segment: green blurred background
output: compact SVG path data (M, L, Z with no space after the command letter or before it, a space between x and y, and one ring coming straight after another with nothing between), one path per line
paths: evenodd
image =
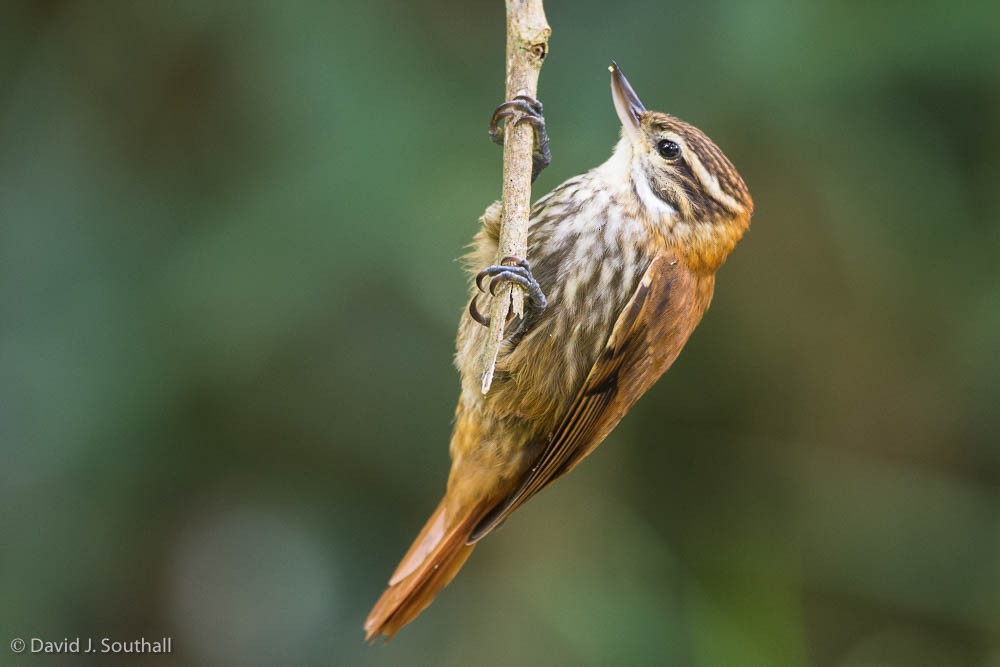
M486 140L486 120L503 95L504 3L443 1L214 3L185 2L4 2L0 16L0 664L54 662L7 650L13 637L173 637L174 654L131 663L186 665L691 665L1000 666L1000 76L998 3L548 1L554 36L540 82L555 158L534 189L537 195L606 159L620 129L608 94L607 62L617 58L649 107L671 112L704 128L739 167L757 202L752 229L721 273L714 305L678 362L586 464L540 497L481 545L459 578L415 624L385 648L364 646L360 623L443 489L457 376L451 365L453 334L469 283L457 263L482 211L499 193L500 153ZM108 662L77 655L59 664Z

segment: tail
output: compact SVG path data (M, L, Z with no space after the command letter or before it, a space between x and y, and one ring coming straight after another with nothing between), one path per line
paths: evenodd
M478 507L449 516L445 497L431 516L390 579L388 587L373 607L364 624L367 640L371 641L384 634L389 639L404 626L413 620L432 602L434 598L454 577L472 552L474 545L467 544L467 539L487 508Z

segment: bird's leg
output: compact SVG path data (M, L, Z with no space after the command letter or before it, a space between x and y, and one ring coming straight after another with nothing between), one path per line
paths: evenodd
M526 318L542 312L547 306L547 300L539 284L532 274L528 262L518 257L509 256L503 258L500 264L487 267L476 276L476 286L481 292L496 296L498 287L505 282L515 283L525 289L527 310ZM480 313L477 307L478 296L472 299L469 306L469 311L474 320L483 325L488 327L490 323L489 318ZM491 278L488 288L483 285L486 278Z
M510 118L514 116L520 116L516 122L528 122L534 129L535 142L532 157L532 183L539 174L551 161L551 155L545 121L541 102L527 95L518 95L514 99L501 104L494 112L489 125L489 134L492 141L503 147L506 128ZM504 130L499 125L501 120L504 120Z

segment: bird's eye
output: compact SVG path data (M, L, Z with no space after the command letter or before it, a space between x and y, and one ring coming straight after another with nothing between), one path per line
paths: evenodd
M667 139L663 139L658 142L656 146L659 155L665 159L670 160L675 160L681 155L681 147L675 142Z

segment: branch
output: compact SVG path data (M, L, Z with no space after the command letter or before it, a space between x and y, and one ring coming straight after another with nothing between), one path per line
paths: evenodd
M519 123L521 116L517 115L507 119L504 128L502 206L497 263L504 257L515 256L527 259L527 228L531 203L532 152L534 137L533 129L528 123ZM537 96L537 84L542 63L548 51L548 41L551 31L544 14L543 0L506 0L507 24L506 53L506 99L510 100L519 95ZM492 304L490 315L491 327L482 354L483 365L482 392L487 394L492 382L498 353L509 314L523 317L523 290L518 286L503 289Z

